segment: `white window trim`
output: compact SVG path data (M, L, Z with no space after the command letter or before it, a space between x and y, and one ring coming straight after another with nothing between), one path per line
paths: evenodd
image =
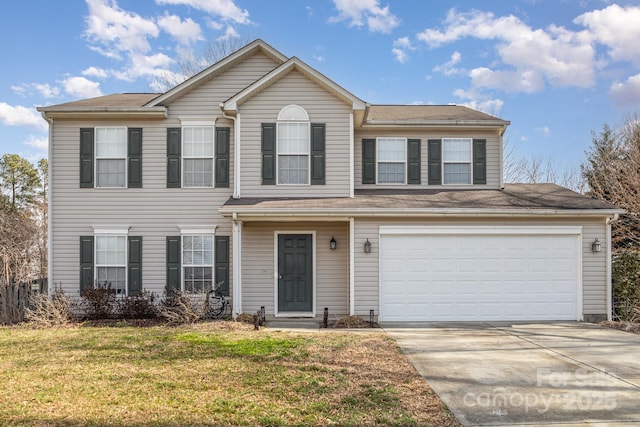
M212 267L212 283L215 287L215 273L214 269L215 259L215 232L217 225L210 226L208 225L180 225L179 227L181 236L180 241L180 286L181 292L185 292L185 288L184 267ZM212 250L211 265L184 265L184 253L183 240L184 236L212 236Z
M442 185L451 186L469 186L473 185L473 138L463 137L448 137L441 139L442 143L441 150L441 165L442 181ZM444 158L445 144L445 140L466 140L469 142L470 152L470 161L468 162L445 162ZM468 163L470 166L470 173L469 178L470 178L468 183L445 183L445 164L465 164Z
M376 184L379 185L392 185L390 186L406 185L408 177L407 176L408 150L408 138L404 137L398 137L389 136L385 137L376 137ZM395 160L391 161L380 161L378 152L380 139L400 139L404 140L405 154L404 160L402 161ZM379 182L379 178L380 176L378 168L380 163L402 163L404 166L404 181L401 183L395 183Z
M305 186L311 186L311 123L307 111L301 106L295 104L291 104L282 108L278 114L276 124L275 146L276 156L276 185L285 186L296 186L300 187ZM296 155L298 156L307 155L307 182L303 184L292 184L280 183L279 168L280 153L278 147L280 123L290 124L291 123L306 124L308 137L306 153L291 153L281 154L284 156L290 155L292 156Z
M94 246L93 250L94 262L94 277L97 284L98 268L125 268L124 281L124 293L119 295L116 292L116 296L127 296L128 294L128 228L125 233L117 232L116 228L111 230L103 230L107 232L99 232L101 233L94 232ZM125 261L124 265L99 265L97 261L97 239L100 237L125 237L124 254ZM124 229L120 229L121 232Z
M99 189L120 189L128 187L128 163L127 165L128 157L128 127L124 126L96 126L94 129L94 139L93 143L94 155L94 165L93 169L94 179L94 188ZM97 129L124 129L125 133L125 152L124 157L98 157L97 152ZM109 186L98 186L98 168L97 166L98 160L124 160L125 164L124 173L124 185L120 187L120 186L113 187Z
M181 141L180 139L181 147L181 154L180 158L181 164L181 188L193 188L197 189L206 188L215 188L215 121L205 120L183 120L181 123ZM194 128L192 127L203 128L211 127L212 131L212 155L207 157L197 156L188 156L184 155L184 128ZM192 159L212 159L212 170L211 172L212 186L184 186L185 180L184 175L186 171L185 164L185 160L189 160Z

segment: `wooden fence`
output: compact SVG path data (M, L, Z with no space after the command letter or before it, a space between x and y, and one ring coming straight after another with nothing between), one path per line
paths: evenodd
M32 285L29 283L20 283L8 284L4 283L0 285L0 324L9 325L24 321L25 312L25 308L28 304L30 294L32 291Z

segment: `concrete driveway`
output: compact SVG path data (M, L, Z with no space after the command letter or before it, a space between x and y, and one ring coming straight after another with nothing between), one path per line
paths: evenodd
M420 373L464 425L625 425L640 425L640 336L587 323L569 323L513 324L490 323L418 325L420 327L384 327L385 331L394 339Z

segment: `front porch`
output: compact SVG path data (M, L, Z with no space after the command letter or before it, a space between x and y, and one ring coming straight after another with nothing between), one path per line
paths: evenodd
M234 220L233 245L234 250L233 263L233 317L243 313L255 313L263 307L267 321L289 319L322 322L325 307L333 320L351 314L350 293L351 286L350 259L350 221L286 221L276 218L272 220L246 221Z

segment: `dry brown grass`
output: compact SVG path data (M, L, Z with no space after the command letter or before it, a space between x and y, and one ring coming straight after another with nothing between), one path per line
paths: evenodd
M158 326L142 328L124 326L116 328L76 327L61 329L0 328L0 419L3 425L127 425L150 426L188 425L415 425L459 425L406 359L400 354L393 341L380 332L351 334L342 332L300 333L253 330L253 326L235 322L209 322L191 326L171 327Z
M640 323L635 322L613 321L605 321L600 323L601 325L620 330L636 334L640 334Z

